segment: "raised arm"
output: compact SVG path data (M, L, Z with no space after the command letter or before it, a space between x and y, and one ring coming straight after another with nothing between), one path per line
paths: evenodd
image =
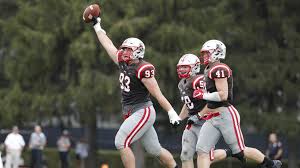
M118 64L117 49L114 45L110 39L106 34L105 30L101 28L101 20L100 16L101 12L100 8L98 4L93 4L86 7L83 13L83 20L85 23L89 23L92 22L96 33L99 40L101 44L104 48L112 60L117 64Z
M106 35L106 32L102 29L101 24L101 18L99 17L93 19L94 25L95 26L93 26L98 38L98 39L112 60L117 64L118 64L117 49L114 45L110 38Z

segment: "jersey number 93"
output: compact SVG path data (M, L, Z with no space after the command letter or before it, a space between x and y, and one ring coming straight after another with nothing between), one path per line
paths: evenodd
M130 92L130 85L129 87L130 81L130 77L125 75L124 73L120 73L119 80L120 84L120 88L126 92Z

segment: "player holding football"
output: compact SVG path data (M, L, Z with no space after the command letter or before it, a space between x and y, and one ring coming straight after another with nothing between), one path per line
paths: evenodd
M193 94L194 90L199 89L205 89L204 75L199 74L200 70L200 62L199 58L195 55L191 54L184 54L179 60L177 66L177 70L178 78L181 79L178 85L182 102L184 103L179 117L183 120L188 117L188 121L185 129L182 136L182 149L180 157L182 162L182 168L194 168L193 157L196 151L196 145L201 127L205 121L215 116L212 115L207 115L202 119L198 119L197 114L206 105L206 101L193 98ZM211 161L218 161L226 158L226 156L231 156L231 150L223 150L219 149L214 151L212 149L209 156Z
M171 124L178 125L181 120L167 99L162 94L155 78L155 69L153 65L143 60L145 51L145 47L143 42L136 38L127 38L118 49L114 45L103 29L102 29L100 24L101 20L99 16L94 16L93 20L94 24L94 29L100 42L110 57L119 68L120 72L119 78L122 97L122 111L126 118L117 132L115 139L115 147L119 150L123 164L127 168L135 168L135 158L130 146L134 141L141 140L142 144L148 153L158 158L165 167L172 168L177 167L176 163L169 151L161 147L155 130L153 126L156 117L156 113L150 98L150 94L155 98L164 110L166 110Z
M193 94L194 98L207 101L207 105L205 107L198 115L200 118L209 112L213 112L213 114L219 114L219 116L212 118L203 124L199 134L199 139L196 147L198 155L197 162L198 168L209 168L210 166L209 152L211 148L215 146L221 135L232 151L234 157L241 159L245 157L256 161L261 167L274 168L280 168L282 164L279 160L271 160L263 155L260 151L254 148L249 148L245 147L243 136L240 127L240 116L238 112L232 104L233 100L233 78L231 69L225 64L220 62L221 59L225 59L226 49L225 45L220 40L209 40L202 45L201 52L201 58L206 66L204 73L206 86L206 91L202 89L195 90Z

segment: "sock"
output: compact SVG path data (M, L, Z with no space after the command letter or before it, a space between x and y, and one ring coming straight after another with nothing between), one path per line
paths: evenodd
M231 149L224 149L226 153L226 156L227 158L232 156L232 152Z
M274 166L274 164L272 160L266 157L264 157L264 159L262 163L260 164L266 166L268 168L270 168Z

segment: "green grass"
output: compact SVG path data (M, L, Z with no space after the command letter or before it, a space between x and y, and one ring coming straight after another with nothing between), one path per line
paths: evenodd
M97 155L99 165L104 162L108 163L110 167L111 168L123 168L122 163L120 157L120 156L117 150L99 150ZM44 155L47 161L48 165L49 168L59 168L59 158L58 154L57 149L53 148L46 148L44 151ZM240 166L238 161L234 159L228 158L226 160L212 164L211 168L239 168ZM163 168L160 164L158 160L158 159L149 155L146 155L145 162L145 168ZM70 168L74 168L76 167L76 163L74 150L73 149L70 153ZM29 150L25 150L22 155L25 160L26 165L29 165L30 161L30 152ZM257 167L255 163L250 161L249 160L247 168L255 168ZM180 164L180 159L178 154L174 155L176 162ZM285 160L282 168L287 168L287 165Z

